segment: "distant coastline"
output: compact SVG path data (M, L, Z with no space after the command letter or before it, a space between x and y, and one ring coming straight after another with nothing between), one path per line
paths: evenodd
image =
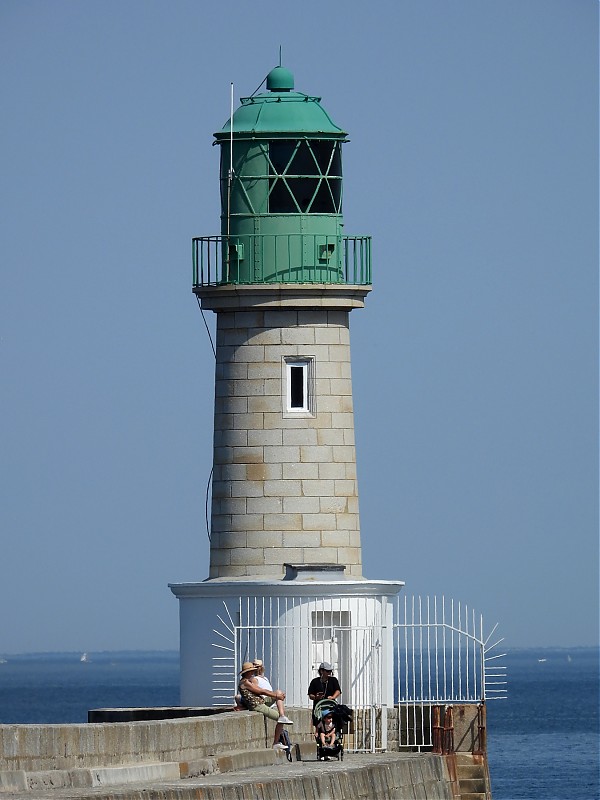
M177 660L179 656L179 650L108 650L96 651L87 649L86 653L91 660L102 662L115 660L136 661L148 659L159 660L163 659L168 661ZM47 651L14 653L0 652L0 664L7 662L39 660L72 661L80 661L83 650L76 651ZM538 653L546 657L552 654L574 654L596 650L600 654L600 644L596 645L552 646L505 647L508 656L532 653Z
M123 661L137 661L149 659L156 660L164 659L170 661L179 659L179 652L175 650L106 650L102 651L86 650L90 660L101 662L112 661L116 659ZM0 653L0 664L9 662L41 660L64 661L81 661L82 651L39 651L41 652L9 653Z

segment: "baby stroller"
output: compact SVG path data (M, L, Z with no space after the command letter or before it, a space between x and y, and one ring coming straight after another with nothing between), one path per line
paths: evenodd
M335 738L331 746L322 746L318 733L315 735L317 748L317 760L329 760L332 758L339 760L343 760L344 754L344 730L352 715L352 711L346 706L336 703L336 701L331 699L323 699L317 702L313 710L313 721L318 722L326 715L331 714L335 730Z

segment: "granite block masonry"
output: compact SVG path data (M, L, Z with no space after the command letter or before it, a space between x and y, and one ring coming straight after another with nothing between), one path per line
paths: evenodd
M294 297L281 301L281 310L218 311L214 430L214 459L210 563L210 578L260 576L282 579L285 563L329 563L345 565L348 576L362 576L350 360L349 311L341 308L293 309ZM287 412L286 383L289 359L311 364L310 385L313 406L305 412ZM322 303L327 290L318 291Z

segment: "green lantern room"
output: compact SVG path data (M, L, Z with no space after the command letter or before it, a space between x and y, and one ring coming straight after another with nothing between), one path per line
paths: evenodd
M343 183L342 172L342 146L348 135L333 122L320 103L320 98L295 91L292 72L278 65L266 77L266 91L241 99L241 105L214 138L220 149L221 236L199 237L193 240L194 287L234 284L302 283L371 285L370 236L345 236L342 212Z

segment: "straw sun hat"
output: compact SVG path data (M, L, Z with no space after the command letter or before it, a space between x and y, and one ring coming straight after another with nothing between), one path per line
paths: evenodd
M252 662L245 662L242 664L242 668L239 675L243 675L247 672L256 670L256 665Z

